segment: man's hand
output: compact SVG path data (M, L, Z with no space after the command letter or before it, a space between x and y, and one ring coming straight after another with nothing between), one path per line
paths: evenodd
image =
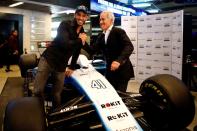
M65 72L65 76L68 77L70 77L74 71L74 70L67 68Z
M111 71L114 71L118 69L120 65L120 63L116 61L113 61L111 65Z
M13 55L18 55L19 54L18 50L15 50L13 53Z
M86 33L80 33L79 36L79 38L81 38L83 46L84 45L85 45L87 38L87 37Z

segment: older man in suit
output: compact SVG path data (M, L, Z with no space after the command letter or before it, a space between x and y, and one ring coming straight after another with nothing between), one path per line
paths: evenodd
M129 57L131 54L134 48L131 42L126 33L123 29L115 27L114 26L114 22L115 18L113 13L109 11L102 11L100 15L100 26L103 31L103 32L99 34L96 42L94 46L94 49L98 51L99 50L103 53L106 59L107 65L106 77L110 83L114 86L115 89L121 91L126 92L127 88L128 81L129 81L131 77L134 77L134 73L132 65L129 59Z

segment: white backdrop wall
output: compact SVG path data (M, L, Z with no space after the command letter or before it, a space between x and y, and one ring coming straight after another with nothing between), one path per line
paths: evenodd
M172 13L143 16L121 16L121 27L125 30L131 41L134 46L134 51L132 55L131 53L130 60L134 66L135 74L135 81L141 82L147 78L154 75L159 74L171 74L181 79L182 77L182 73L183 37L183 11L180 11Z
M134 70L134 72L135 76L137 76L137 56L138 52L137 47L138 49L138 45L137 41L138 43L137 35L138 31L137 33L137 17L135 16L130 17L126 16L127 17L121 17L121 26L126 32L132 43L134 47L134 50L131 56L130 55L130 59L132 63ZM135 81L136 79L136 77L134 79Z
M35 44L36 42L36 40L43 41L50 41L51 39L51 15L46 13L39 12L27 10L17 9L16 8L0 7L0 11L1 13L5 13L16 14L23 15L23 51L26 47L28 53L32 52L39 53L36 47L33 51L31 48L32 44ZM41 39L32 39L32 28L33 30L32 26L33 18L39 19L43 22L42 29L43 32L41 33L39 32L36 34L41 35L43 36L39 38ZM40 29L38 28L37 28L38 30Z

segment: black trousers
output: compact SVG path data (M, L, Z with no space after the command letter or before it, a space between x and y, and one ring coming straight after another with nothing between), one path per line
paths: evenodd
M130 80L125 80L120 78L119 76L119 78L113 77L106 77L107 79L112 85L115 89L116 90L123 91L121 92L126 92L127 91L128 81Z
M10 67L12 60L12 56L9 52L8 54L7 52L5 61L6 63L6 69L8 69L9 71Z
M19 56L18 55L14 55L9 53L6 55L6 61L5 59L6 63L6 69L10 70L8 69L10 69L10 65L13 64L18 64Z

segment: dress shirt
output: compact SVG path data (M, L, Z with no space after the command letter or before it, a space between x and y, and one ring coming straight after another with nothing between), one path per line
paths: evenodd
M105 34L105 44L107 44L107 40L111 30L112 30L113 25L112 25L105 31L102 32Z

